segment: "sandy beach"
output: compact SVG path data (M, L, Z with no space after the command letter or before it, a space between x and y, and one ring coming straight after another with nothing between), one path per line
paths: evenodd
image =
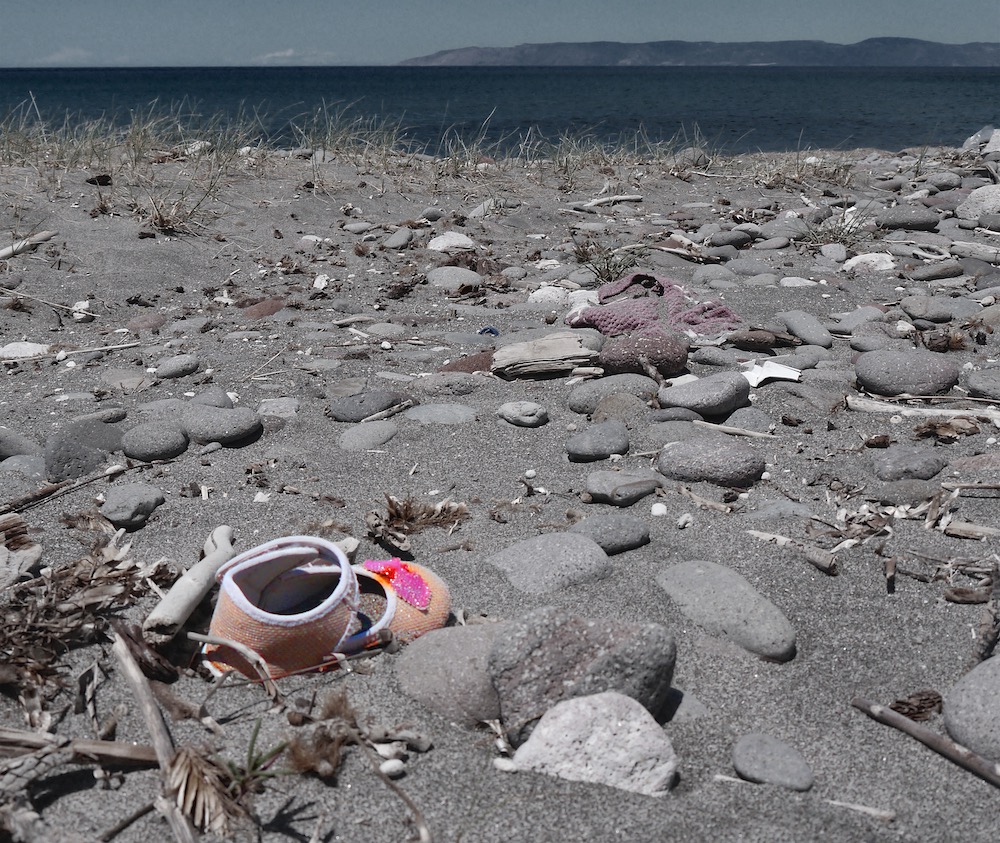
M0 262L0 515L7 523L2 727L65 740L151 745L147 720L113 645L112 618L140 625L220 524L231 526L237 553L284 535L358 540L354 562L402 555L391 543L387 494L418 508L451 502L452 513L409 535L410 558L448 583L455 636L435 651L433 636L334 669L277 679L277 697L238 675L216 687L187 642L161 647L167 682L151 681L174 745L215 761L235 802L227 833L235 840L364 841L988 841L996 835L997 788L851 705L859 697L884 706L933 690L986 752L997 744L998 708L967 703L1000 683L988 678L959 700L953 690L992 650L997 541L997 305L1000 271L997 165L988 133L965 149L859 150L723 158L703 149L640 156L580 147L544 157L498 161L468 153L435 159L365 148L284 151L148 144L83 156L10 153L0 163L0 248L53 231ZM520 661L497 678L505 642L523 642L545 606L560 609L558 629L589 621L606 663L584 683L538 685L537 704L630 688L628 674L671 659L621 642L671 639L676 651L667 702L647 717L677 755L670 789L657 796L595 782L616 747L573 737L580 781L528 769L496 743L515 723L476 724L472 699L504 711L532 671ZM105 769L63 752L0 776L0 820L11 840L175 840L158 809L116 828L163 792L163 773L147 754L139 769ZM643 278L615 300L656 300L679 287L686 320L655 334L655 352L609 352L623 336L565 323L634 272ZM344 744L335 776L295 771L289 749L252 774L253 758L316 731L319 722ZM734 766L734 746L753 734L780 741L782 759L750 758L766 777L799 770L798 787L748 781ZM710 389L769 359L790 368L724 400ZM694 374L711 411L697 412L670 382ZM546 359L537 342L558 331L581 359ZM600 502L623 492L609 472L650 487L633 501ZM947 737L942 708L926 693L926 729ZM184 627L205 634L217 588ZM689 575L695 561L736 572L743 598L717 570ZM376 770L394 751L404 765L392 782ZM732 317L721 331L705 314ZM8 734L4 755L24 752ZM505 370L497 359L535 365Z

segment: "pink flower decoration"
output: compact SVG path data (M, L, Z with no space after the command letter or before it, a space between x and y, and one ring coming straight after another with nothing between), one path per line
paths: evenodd
M379 574L387 579L400 599L419 609L426 609L430 602L431 596L430 587L421 574L396 557L388 560L365 560L362 565L366 570Z

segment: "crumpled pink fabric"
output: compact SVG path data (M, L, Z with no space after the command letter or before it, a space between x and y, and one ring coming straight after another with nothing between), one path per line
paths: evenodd
M649 336L660 335L673 331L687 332L691 331L700 335L715 335L735 329L742 324L742 319L727 306L718 302L704 302L691 304L683 289L669 280L637 271L598 289L599 305L566 316L565 323L573 327L593 327L608 336L630 333ZM629 297L609 302L612 298L624 294Z

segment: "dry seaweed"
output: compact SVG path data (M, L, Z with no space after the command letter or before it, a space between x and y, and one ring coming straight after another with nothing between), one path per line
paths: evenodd
M956 442L963 436L972 436L980 433L980 428L973 419L959 416L947 420L929 419L915 426L914 431L915 438L928 438L932 437L941 442L948 443Z
M898 699L890 704L889 708L905 716L914 721L925 721L931 719L933 714L941 712L943 703L941 695L932 688L915 692L904 699Z
M466 504L445 499L436 503L421 502L409 496L402 500L386 492L387 511L385 515L374 511L367 514L365 520L369 535L384 546L388 545L403 553L408 553L412 550L409 536L430 527L441 527L449 529L449 534L455 530L461 522L469 516Z
M0 630L0 664L11 666L40 680L53 675L59 658L69 650L93 642L105 629L110 615L134 603L149 591L149 582L164 582L173 576L164 560L144 565L128 557L130 546L118 547L114 538L90 553L62 567L44 567L35 578L17 584L8 589L3 605L5 623Z

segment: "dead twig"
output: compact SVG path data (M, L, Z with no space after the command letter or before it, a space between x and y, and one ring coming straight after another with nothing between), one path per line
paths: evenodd
M1000 788L1000 764L992 762L969 749L897 712L886 706L873 703L861 697L852 699L852 705L876 721L900 730L952 762L994 786Z
M727 504L715 501L704 497L696 493L686 486L681 486L678 490L680 494L688 498L700 508L727 514L733 513L733 507Z
M103 740L71 739L65 746L73 763L89 763L98 762L104 765L118 767L143 767L157 764L156 754L152 747L145 745ZM49 733L6 728L0 728L0 754L9 757L18 756L59 745L63 745L60 739Z
M53 357L63 357L75 355L131 348L139 346L141 342L132 342L79 349L62 349L28 357L18 357L2 361L16 363L35 362ZM41 300L36 298L35 300L47 305L59 308L63 306ZM71 308L62 308L73 312L79 312ZM32 298L24 295L20 297Z
M113 650L128 684L142 711L166 789L175 750L173 741L151 689L124 641L118 634L114 635ZM195 843L199 836L191 821L183 814L174 800L159 796L156 801L156 809L164 815L176 840L180 843Z
M103 479L111 480L122 474L132 471L141 470L151 465L166 465L176 461L172 460L158 460L152 463L138 463L126 466L119 465L92 475L74 480L68 480L46 485L33 492L0 505L0 515L12 512L21 512L62 496Z
M957 521L952 520L943 527L944 534L953 537L983 540L988 537L1000 535L1000 529L983 525L976 524L971 522Z
M407 399L402 402L386 409L382 411L361 419L361 423L383 420L395 415L406 410L415 405L415 401L411 399Z
M762 540L775 543L780 547L790 546L802 552L803 558L819 570L831 576L835 576L839 573L835 554L818 546L795 540L790 537L777 534L768 533L755 530L747 530L748 534Z
M76 482L72 480L67 480L56 483L48 484L31 493L12 500L7 503L0 506L0 513L4 514L14 512L18 512L38 503L71 485Z

